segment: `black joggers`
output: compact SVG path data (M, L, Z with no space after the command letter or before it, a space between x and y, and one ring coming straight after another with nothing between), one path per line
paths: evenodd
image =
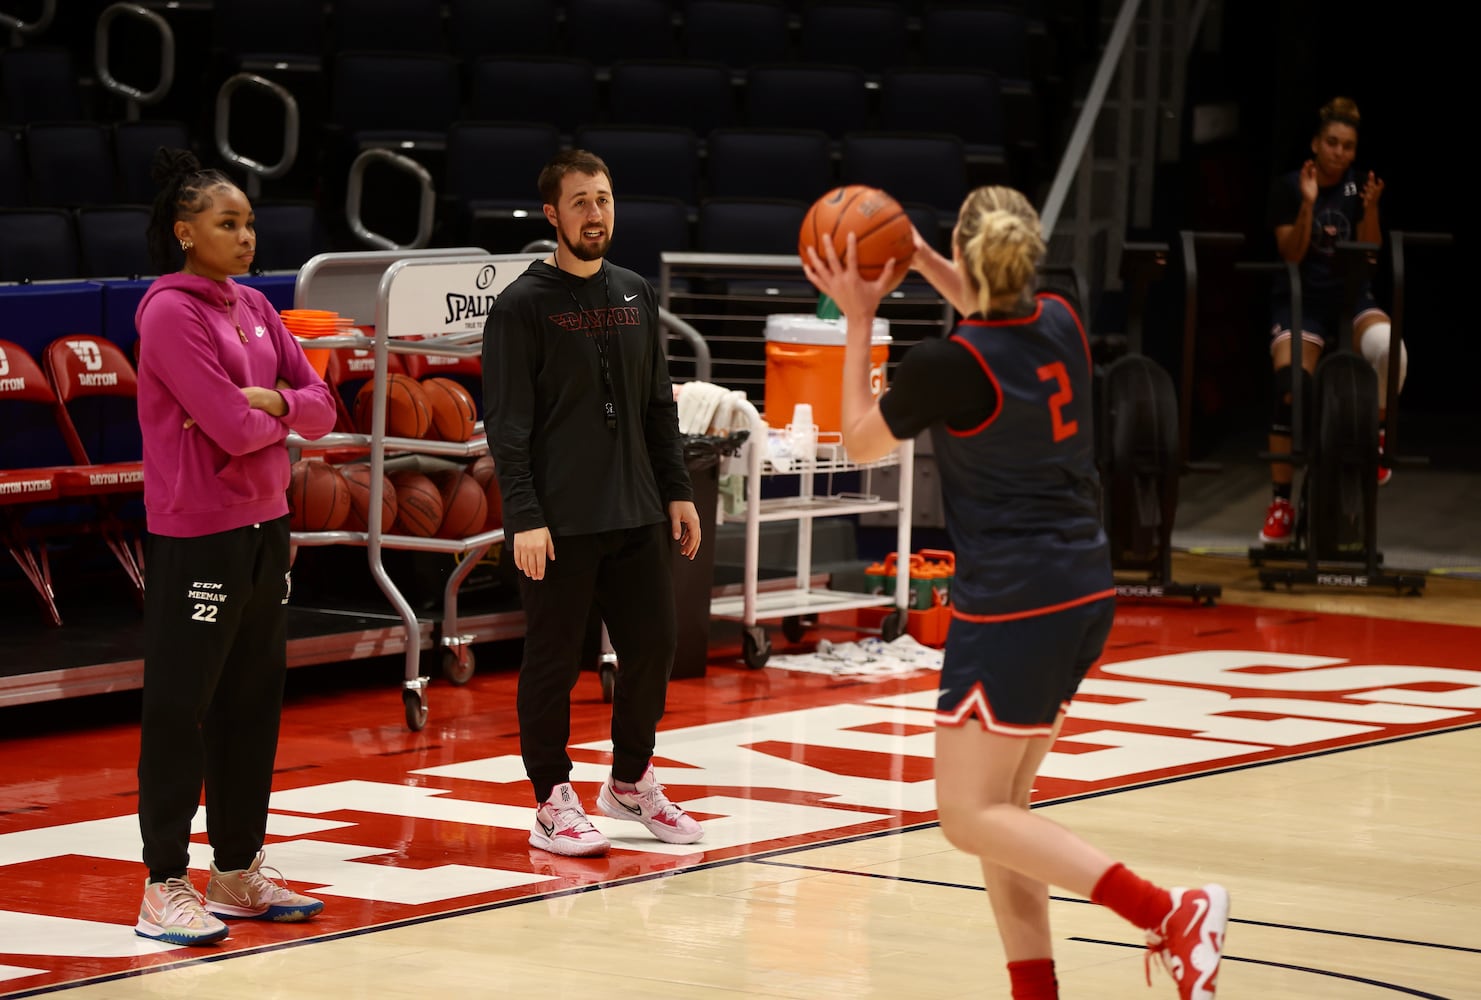
M286 671L286 607L289 589L289 525L287 517L192 539L150 535L146 539L147 584L144 613L144 678L139 781L139 816L144 860L153 881L186 874L190 828L205 786L208 835L219 870L243 869L252 863L264 840Z
M545 801L553 787L569 780L570 694L579 679L589 617L593 607L600 614L619 662L614 688L611 727L614 777L631 783L641 778L654 751L657 725L663 714L677 638L670 529L667 521L630 529L554 538L555 560L547 562L544 580L536 581L519 574L520 593L526 618L526 635L517 695L522 757L538 801Z

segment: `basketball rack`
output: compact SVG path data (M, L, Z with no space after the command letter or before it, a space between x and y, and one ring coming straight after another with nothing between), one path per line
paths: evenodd
M385 432L388 357L393 353L471 356L481 354L483 329L489 305L539 254L492 255L476 248L423 251L374 251L324 254L309 260L300 271L295 288L295 307L333 310L347 316L374 316L374 331L317 338L304 342L312 348L369 350L374 356L372 420L370 434L334 433L313 441L290 434L288 445L298 449L368 447L371 471L368 510L379 511L384 499L387 451L468 460L488 451L482 420L467 442L446 442L388 436ZM430 645L440 646L443 672L453 684L467 683L475 669L472 643L522 635L523 616L519 613L460 618L457 598L463 581L494 545L504 541L504 530L496 529L452 540L383 532L380 517L368 516L366 531L292 532L291 545L298 546L357 545L366 547L371 575L403 624L405 665L402 697L407 727L420 731L428 719L427 677L420 671L425 627L384 565L383 552L388 549L449 554L458 559L443 588L441 622Z
M371 469L368 510L379 511L384 500L386 453L427 455L456 460L473 460L488 451L483 421L478 421L468 442L445 442L386 435L388 357L392 354L428 354L457 357L480 356L487 313L499 294L545 252L491 255L478 247L329 253L310 259L299 272L294 293L294 307L330 310L353 317L374 316L373 331L304 340L308 348L367 350L374 354L371 433L367 434L334 433L313 441L289 435L289 448L315 450L348 447L368 448ZM371 575L399 618L404 642L389 635L359 641L369 654L404 652L405 662L402 697L407 726L414 731L424 728L429 714L427 690L430 678L422 673L422 651L439 648L443 675L454 684L466 684L474 672L474 643L522 637L526 620L520 608L469 615L459 614L459 591L468 576L493 547L506 539L502 528L450 540L383 532L379 517L370 516L365 531L292 532L292 546L365 546ZM385 550L448 554L458 562L443 585L441 621L422 621L384 565ZM665 332L688 341L702 378L708 376L709 350L701 335L686 323L660 309Z

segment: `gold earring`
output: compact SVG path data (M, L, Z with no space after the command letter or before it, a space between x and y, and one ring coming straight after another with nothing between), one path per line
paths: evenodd
M189 252L193 247L193 242L182 238L179 242L182 251Z

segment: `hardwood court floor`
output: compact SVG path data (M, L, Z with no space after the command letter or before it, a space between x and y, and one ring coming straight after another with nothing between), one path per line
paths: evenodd
M70 997L579 997L950 998L1006 996L1002 956L975 866L939 836L930 779L932 675L878 681L736 667L732 650L718 652L706 677L675 682L659 745L661 778L706 824L706 840L690 849L660 846L602 819L616 849L607 860L557 859L524 844L530 811L517 757L510 671L488 670L462 689L436 684L429 725L407 733L392 679L295 693L286 709L267 859L329 904L312 925L239 924L218 949L166 949L131 935L141 878L133 816L135 728L126 717L37 729L12 710L0 752L0 997L63 992ZM1123 602L1105 659L1090 678L1035 793L1041 809L1153 878L1178 885L1220 879L1234 895L1221 998L1481 997L1481 585L1433 579L1423 598L1336 592L1263 593L1248 567L1232 560L1180 560L1179 572L1225 583L1224 601L1212 609L1164 602ZM1174 996L1162 972L1147 991L1139 936L1106 911L1059 891L1051 907L1063 997ZM573 731L576 787L590 800L606 770L605 715L595 677L582 677ZM193 861L204 869L209 852L200 835Z

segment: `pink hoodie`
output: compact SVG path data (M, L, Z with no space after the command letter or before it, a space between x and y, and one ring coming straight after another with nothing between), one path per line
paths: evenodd
M321 437L333 429L336 412L331 393L262 292L228 279L223 282L181 272L159 277L148 289L134 317L141 340L138 374L138 410L143 442L144 495L149 532L174 537L197 537L274 519L286 515L290 465L285 439L290 429L311 440ZM292 387L279 390L289 409L282 418L249 407L241 387L273 387L280 377Z

